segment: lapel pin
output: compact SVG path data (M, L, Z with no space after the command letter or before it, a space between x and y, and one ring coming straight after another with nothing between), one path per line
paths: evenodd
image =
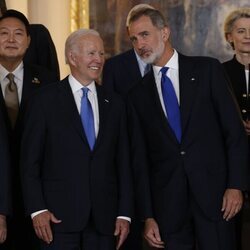
M36 84L40 84L40 82L38 78L34 77L32 80L32 83Z
M109 100L108 99L104 99L105 102L108 103L109 103Z
M195 78L191 78L191 81L195 81Z

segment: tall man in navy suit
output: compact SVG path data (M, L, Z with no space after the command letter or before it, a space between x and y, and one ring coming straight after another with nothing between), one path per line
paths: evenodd
M1 86L0 97L0 108L3 114L7 129L10 145L13 203L13 214L8 222L8 235L6 243L0 247L0 249L18 249L22 248L27 249L34 249L32 235L33 231L30 218L25 218L21 191L19 169L19 162L20 140L22 129L22 117L26 110L27 101L34 92L47 83L58 80L56 73L52 73L47 69L34 65L28 64L23 62L23 58L30 43L29 23L26 17L21 13L15 10L9 9L0 18L0 82ZM15 97L15 105L11 102L13 106L11 109L9 105L8 88L10 81L8 77L10 72L16 88L14 92L11 92L11 98ZM12 110L16 111L13 114Z
M35 96L30 103L25 123L24 134L22 142L21 163L22 182L26 213L32 216L34 229L41 240L41 249L50 249L71 250L75 249L94 250L108 250L119 249L128 234L132 208L132 182L131 177L125 105L119 96L113 93L106 94L101 86L96 83L100 76L104 62L104 53L103 42L98 33L93 30L80 29L71 34L66 41L65 50L65 57L72 73L58 84L51 85L45 88ZM87 102L89 107L89 113L85 109ZM90 117L85 120L85 115L91 113ZM86 121L90 122L90 126L86 126Z
M242 207L242 190L246 189L247 153L247 139L237 107L229 89L221 64L215 59L203 57L189 57L182 55L172 48L170 41L170 29L163 16L159 11L137 6L131 14L129 22L129 35L133 45L145 62L153 64L153 70L128 94L129 122L129 129L132 142L132 158L136 187L136 196L140 209L141 217L145 222L144 236L151 246L171 250L193 250L197 241L199 250L234 250L236 246L234 231L234 217Z

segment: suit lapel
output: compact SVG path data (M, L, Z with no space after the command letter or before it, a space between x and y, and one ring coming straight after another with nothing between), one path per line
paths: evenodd
M105 124L108 110L111 100L105 96L104 92L102 87L96 84L97 95L98 99L99 117L99 130L98 135L96 139L95 147L93 148L96 148L100 142L105 130Z
M28 98L34 91L36 89L40 86L37 85L40 84L39 79L37 75L32 68L25 64L24 66L24 70L23 83L22 96L20 106L21 108L24 103L25 103Z
M180 106L181 114L182 130L182 134L184 134L188 121L195 96L198 84L198 77L195 73L193 67L194 69L194 63L187 57L180 54L179 55L179 73L180 95Z
M72 123L74 127L79 135L88 146L88 142L85 134L84 131L79 113L77 109L77 108L73 94L68 81L68 77L67 77L59 83L59 104L62 108L64 111L65 116L67 116L70 123Z

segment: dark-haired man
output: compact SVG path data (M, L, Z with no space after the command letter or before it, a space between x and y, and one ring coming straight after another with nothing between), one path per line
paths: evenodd
M235 250L234 216L240 211L242 204L242 190L246 189L247 155L247 138L235 101L230 90L221 64L215 59L204 57L187 57L177 52L170 43L170 29L162 14L157 10L136 6L130 16L128 28L130 39L137 52L146 63L152 63L153 69L128 95L130 137L132 142L132 159L135 178L137 203L140 209L141 219L145 221L145 228L144 235L151 246L171 250L193 250L197 241L199 250Z
M11 166L13 197L13 215L8 222L9 229L6 244L6 249L32 249L32 239L30 238L32 233L30 223L30 218L24 218L23 201L21 195L21 190L19 174L19 160L20 140L22 129L22 117L26 109L26 105L27 101L34 92L47 83L52 82L57 80L57 76L50 72L46 69L35 65L29 65L23 62L24 55L30 43L29 23L26 17L20 12L10 9L5 12L0 18L0 82L1 86L0 97L0 108L3 113L9 137L11 157Z

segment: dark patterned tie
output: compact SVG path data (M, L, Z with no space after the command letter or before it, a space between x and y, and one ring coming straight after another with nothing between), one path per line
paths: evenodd
M147 64L144 69L144 75L145 75L150 71L151 67L151 65L149 64Z
M5 77L9 79L9 83L6 85L5 92L5 103L12 128L14 128L17 118L19 107L18 95L17 86L14 80L14 75L11 73L10 73Z
M93 150L95 142L95 137L94 118L93 112L90 101L88 99L88 93L89 89L85 87L83 89L82 87L83 95L81 99L81 109L80 114L82 122L87 139L91 150Z
M162 75L161 82L162 93L165 107L167 113L168 121L170 125L170 126L174 132L178 141L180 142L181 140L181 127L180 112L178 102L174 88L172 83L169 77L166 75L169 68L164 66L161 70Z

